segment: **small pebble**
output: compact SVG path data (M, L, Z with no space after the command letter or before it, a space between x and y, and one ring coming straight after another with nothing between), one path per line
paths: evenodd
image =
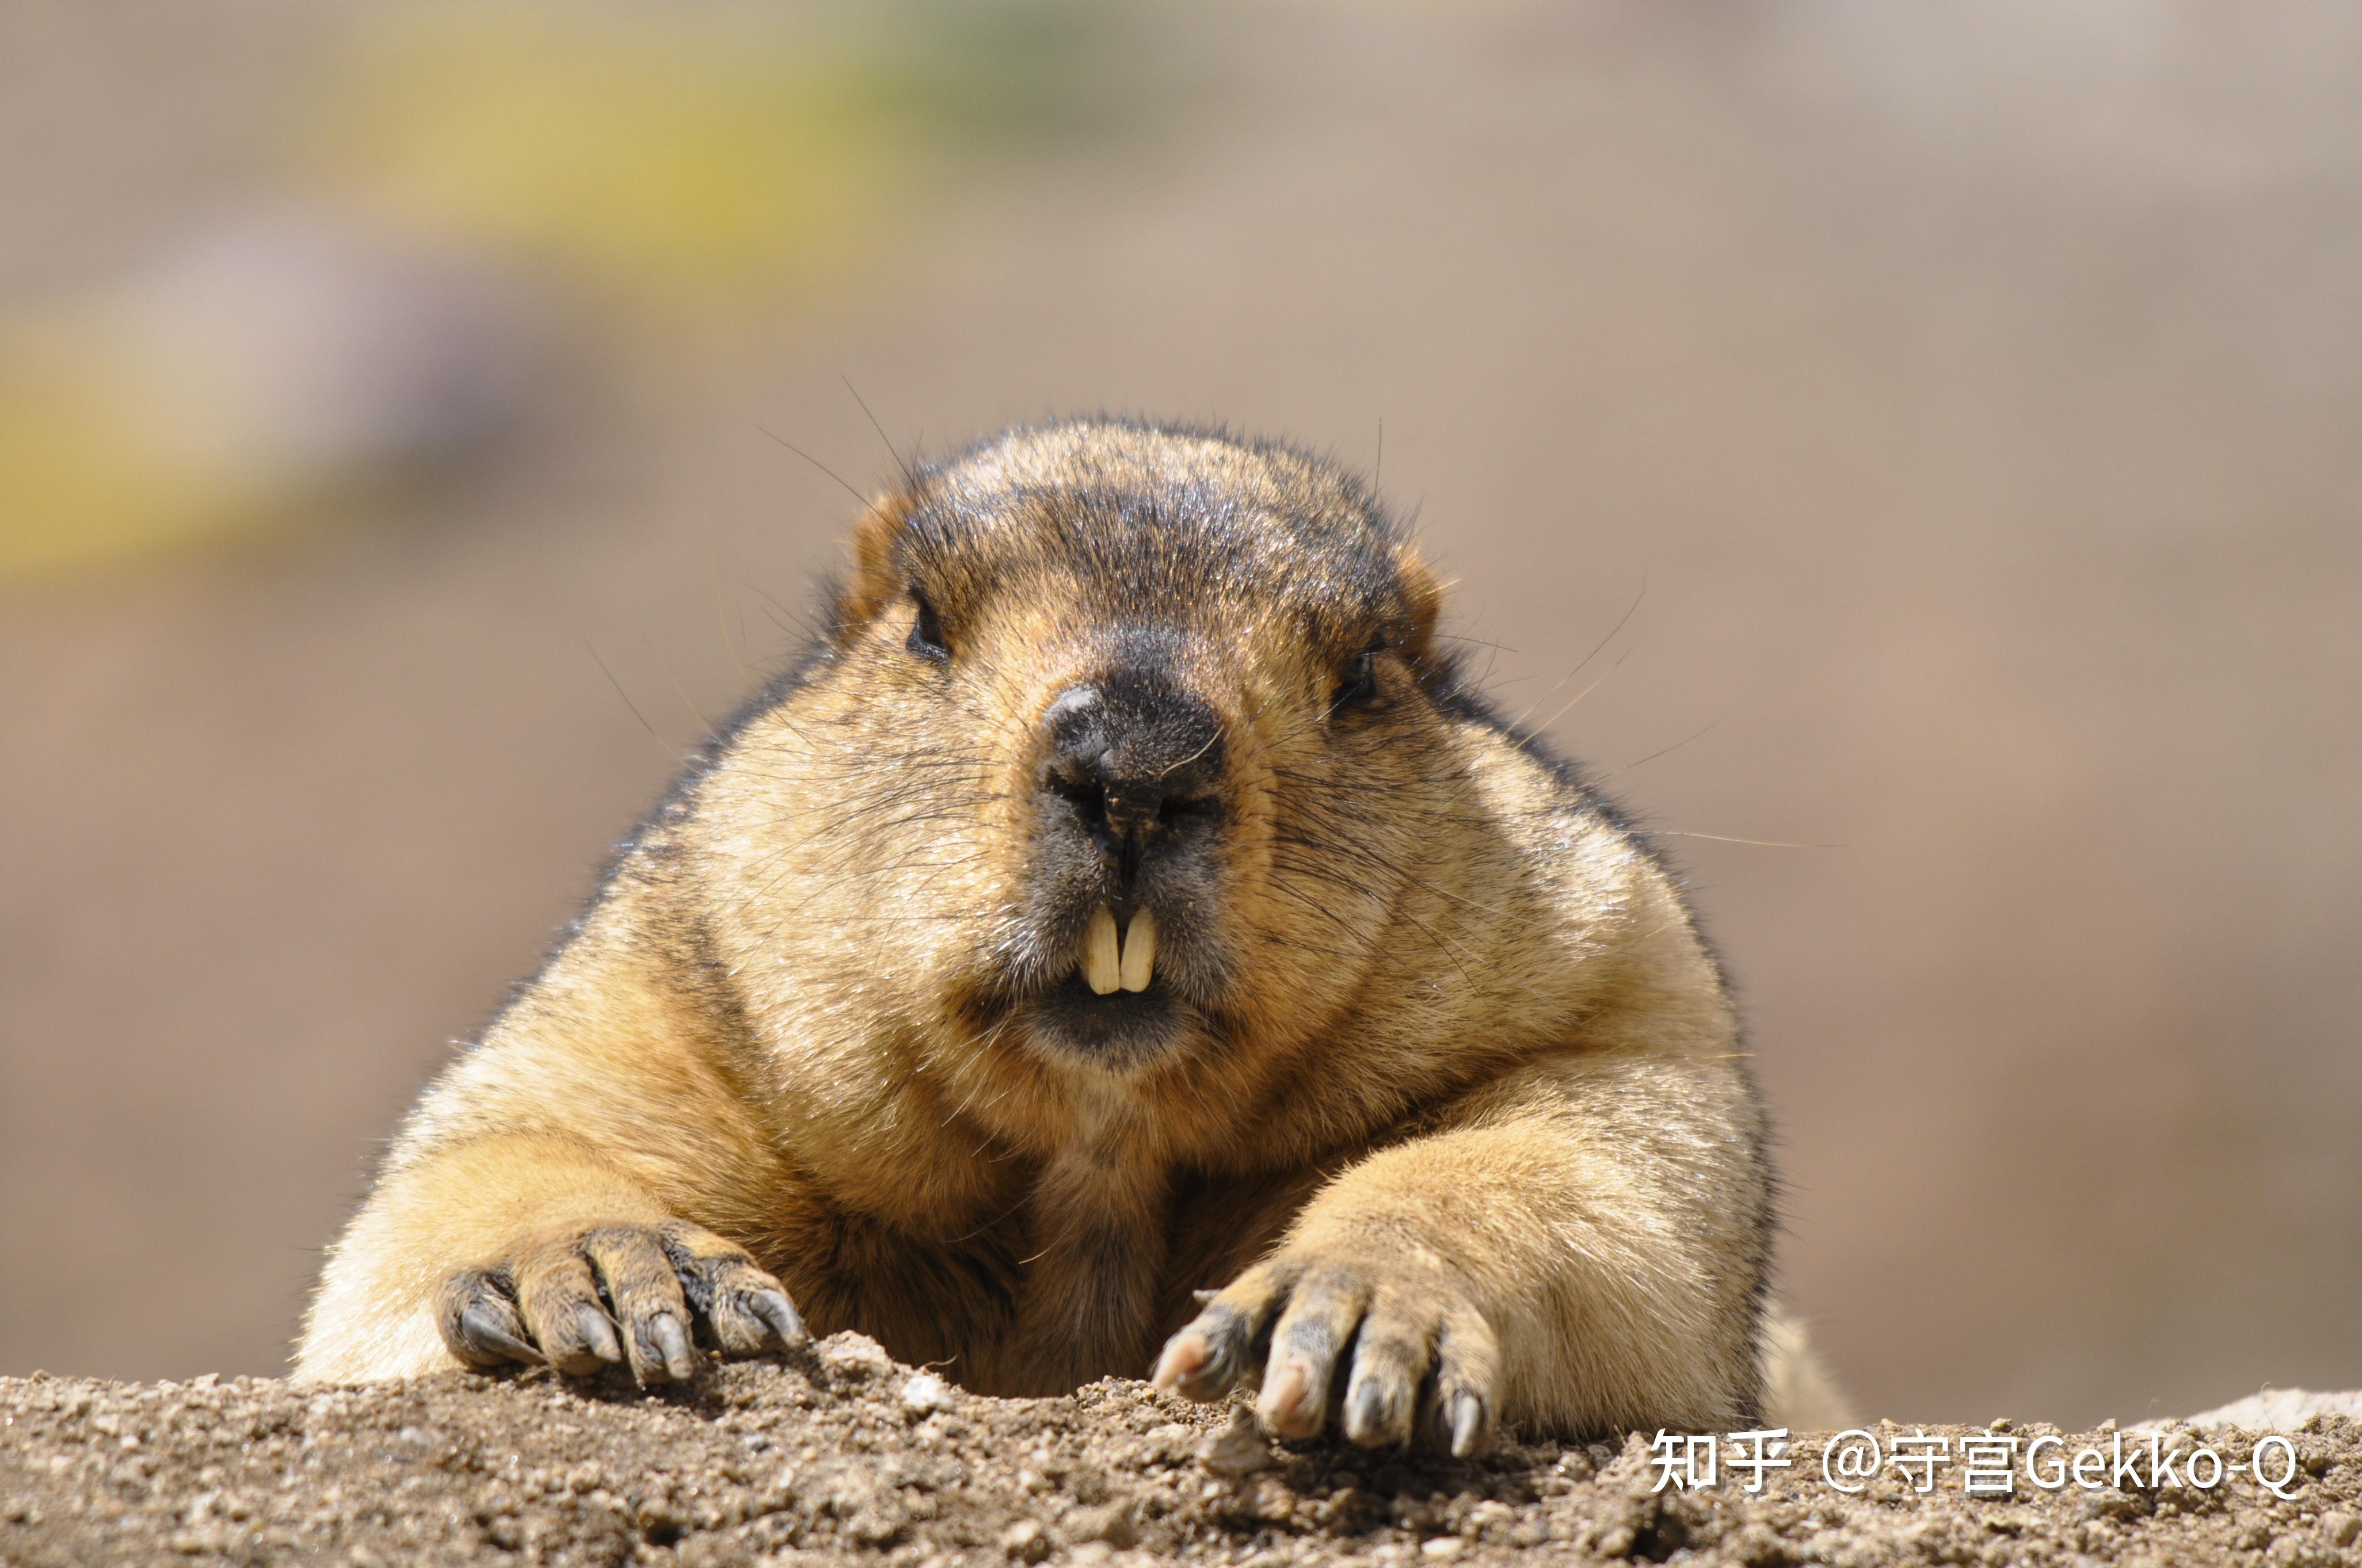
M1204 1442L1199 1454L1204 1467L1217 1474L1238 1477L1267 1468L1273 1462L1269 1442L1249 1412L1242 1408L1235 1410L1229 1424Z
M910 1378L902 1386L900 1397L901 1407L915 1418L954 1408L956 1397L949 1385L932 1372L920 1372Z

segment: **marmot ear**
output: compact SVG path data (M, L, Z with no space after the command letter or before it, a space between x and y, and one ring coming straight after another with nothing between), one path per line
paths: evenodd
M1402 655L1414 668L1425 673L1434 661L1434 640L1443 596L1443 586L1430 570L1407 546L1398 552L1397 573L1404 595L1407 624Z
M907 499L899 495L882 493L870 502L858 520L854 530L852 575L837 593L833 631L840 645L849 643L900 595L904 586L895 567L895 544L909 514Z

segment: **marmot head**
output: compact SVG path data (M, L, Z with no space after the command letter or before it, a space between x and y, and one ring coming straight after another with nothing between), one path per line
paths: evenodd
M863 925L875 967L967 1037L1122 1073L1187 1050L1253 1050L1260 1041L1304 1037L1346 1005L1380 951L1388 913L1451 814L1441 701L1453 678L1433 647L1440 591L1396 529L1354 480L1288 448L1124 423L1085 422L1016 432L923 471L864 517L822 664L809 679L834 732L840 833L858 840L867 890L897 917Z

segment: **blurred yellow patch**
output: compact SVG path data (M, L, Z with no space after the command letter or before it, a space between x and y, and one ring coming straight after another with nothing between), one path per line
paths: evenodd
M886 194L915 149L907 127L864 90L861 57L841 41L799 36L758 16L680 7L495 6L416 9L377 17L358 39L326 96L325 173L338 189L414 237L512 252L619 287L659 309L729 305L844 253L870 204Z
M511 421L527 351L513 304L466 268L410 252L306 209L256 213L191 236L162 260L93 293L0 322L0 573L104 560L277 519L378 477L422 470L493 440Z
M126 432L149 428L151 401L136 369L65 339L20 328L0 342L0 575L135 553L204 531L209 520L237 502L162 444L126 441Z
M0 574L113 559L294 516L326 518L335 496L486 449L515 425L550 366L542 339L589 340L639 326L640 363L668 363L690 345L735 342L731 329L845 279L847 265L920 205L920 181L954 158L1043 136L1095 135L1135 108L1136 92L1110 116L1084 91L1105 74L1076 66L1096 13L1055 0L894 6L492 3L365 9L315 77L281 143L295 148L299 189L207 217L165 251L44 312L0 316Z

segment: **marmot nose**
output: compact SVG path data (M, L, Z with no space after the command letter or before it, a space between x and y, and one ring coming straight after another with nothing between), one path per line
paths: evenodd
M1220 814L1216 790L1222 775L1224 747L1220 722L1211 708L1165 676L1125 670L1068 688L1050 704L1043 717L1046 745L1041 787L1072 804L1088 831L1121 844L1139 845L1171 829Z

